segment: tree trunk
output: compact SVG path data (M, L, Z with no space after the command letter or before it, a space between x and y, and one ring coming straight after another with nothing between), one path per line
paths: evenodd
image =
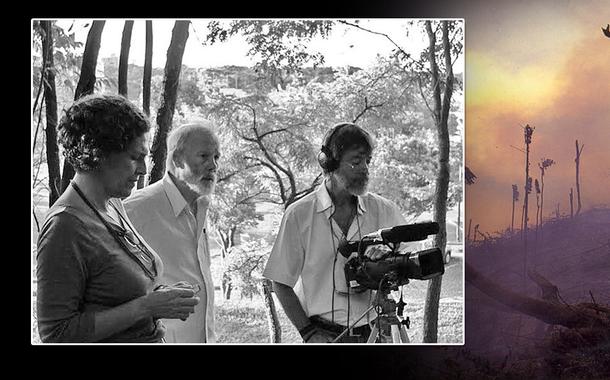
M544 195L544 167L541 167L541 182L540 203L540 228L541 226L540 233L540 238L542 241L544 237L543 222L543 215Z
M579 151L579 147L578 140L575 141L576 151L576 156L575 160L576 166L576 182L577 202L577 206L576 215L580 215L579 214L581 210L581 194L579 180L579 170L580 156L584 147L584 145L581 146Z
M572 188L570 188L570 218L573 218L574 216L574 193Z
M143 74L143 111L146 115L146 116L150 117L150 108L151 88L152 66L153 40L152 20L146 20L146 32L145 55Z
M513 229L515 225L515 197L513 197L513 212L510 218L510 231L511 235L513 233Z
M457 237L457 241L460 242L461 240L460 228L461 226L461 200L459 200L458 203L458 209L457 228L457 233L456 231Z
M152 55L153 41L152 20L146 20L146 31L145 56L143 74L143 111L148 118L150 118L151 76L152 78ZM137 188L140 189L147 185L146 175L141 175L138 179Z
M128 60L132 33L134 21L132 20L126 20L124 26L122 37L118 73L118 90L119 94L127 98L128 98L128 87L127 83L128 71Z
M430 21L426 21L426 28L429 39L429 57L432 74L432 79L435 121L437 130L439 149L439 169L436 180L434 216L434 221L440 224L440 230L435 236L435 245L444 253L446 246L446 210L449 181L449 152L450 148L448 126L447 125L453 89L453 76L449 38L448 21L441 21L442 29L442 43L445 59L446 74L443 98L441 104L441 87L435 54L436 38L432 30ZM428 343L437 343L438 313L442 279L441 275L430 280L427 292L425 306L424 329L423 342Z
M59 151L57 141L57 103L55 81L55 72L53 55L54 51L53 46L52 21L39 21L43 32L42 40L43 56L43 71L42 80L44 84L44 95L46 115L46 125L45 129L46 139L46 152L49 181L49 207L51 207L58 198L60 194L61 186L61 179L59 155Z
M268 325L270 340L271 343L281 343L281 328L278 317L274 302L272 295L272 288L271 281L265 278L262 285L263 289L263 296L265 304L265 309L267 313Z
M96 80L96 74L95 76L98 55L101 41L101 35L106 21L94 20L89 31L82 60L81 72L75 93L74 100L77 100L83 96L88 95L93 93ZM61 185L62 194L66 189L74 175L74 169L68 160L64 160L64 164Z
M601 305L593 304L565 305L552 301L552 284L549 283L541 287L544 281L540 281L539 276L530 274L542 289L547 299L541 300L528 297L502 287L485 277L466 262L465 267L465 277L466 281L493 299L519 312L533 317L549 324L556 324L571 328L600 328L600 331L606 329L606 335L610 329L610 309Z
M525 182L524 189L525 192L522 219L522 225L521 236L524 244L523 253L524 251L523 270L523 287L526 287L525 281L527 269L527 243L528 225L529 195L531 188L531 180L529 176L529 155L531 139L533 129L527 123L524 129L524 137L526 148Z
M151 150L151 155L152 165L149 182L151 184L162 178L165 172L165 163L167 151L166 142L167 136L172 126L172 121L176 102L183 55L189 34L189 27L190 21L175 21L175 25L172 32L172 38L168 49L164 77L164 88L161 100L161 105L158 111L156 120L157 126Z
M573 190L571 187L569 195L570 207L570 217L572 217L574 216L573 199Z
M472 219L469 219L469 223L468 228L467 237L466 241L469 242L470 240L470 236L472 221Z

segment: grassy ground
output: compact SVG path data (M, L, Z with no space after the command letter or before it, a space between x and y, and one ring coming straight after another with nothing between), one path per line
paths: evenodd
M251 301L243 299L236 301L226 301L222 304L217 306L216 313L217 338L219 343L269 343L267 319L262 302L254 299ZM438 343L463 343L463 317L461 300L441 300L439 310ZM405 308L405 315L409 316L411 325L407 332L412 343L421 343L423 338L423 302L416 302L408 304ZM300 336L288 319L280 306L278 306L278 311L282 333L281 339L282 343L301 343Z

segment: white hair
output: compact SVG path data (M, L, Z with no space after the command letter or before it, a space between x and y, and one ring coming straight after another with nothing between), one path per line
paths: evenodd
M182 125L174 129L172 129L167 138L167 147L166 170L172 172L175 167L174 162L174 158L180 155L184 148L185 143L193 133L203 133L208 135L217 140L216 134L214 130L215 128L212 122L208 120L202 119L194 122Z

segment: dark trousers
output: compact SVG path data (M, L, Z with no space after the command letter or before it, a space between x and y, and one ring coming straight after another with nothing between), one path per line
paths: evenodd
M345 334L337 343L366 343L367 340L371 332L371 327L368 324L354 328L350 328L350 331ZM313 316L309 318L312 324L318 329L324 330L326 332L330 335L336 337L343 333L347 327L324 319L318 316Z

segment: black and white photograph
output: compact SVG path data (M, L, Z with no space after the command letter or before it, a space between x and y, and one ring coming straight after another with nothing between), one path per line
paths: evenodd
M462 346L465 342L464 186L470 172L464 165L465 105L465 20L461 18L370 18L64 19L32 18L31 33L31 344L290 344L405 345Z

